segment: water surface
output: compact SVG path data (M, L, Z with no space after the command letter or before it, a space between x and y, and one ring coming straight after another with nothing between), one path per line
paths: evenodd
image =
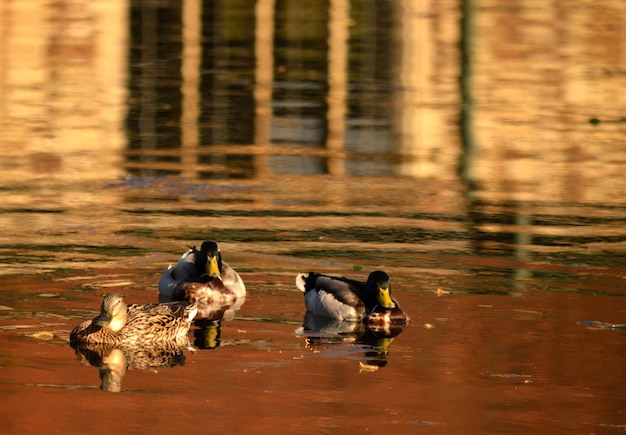
M5 433L207 432L226 433L343 433L356 431L470 433L622 433L626 428L625 354L626 202L624 98L624 4L618 1L558 6L519 1L513 9L494 2L332 1L303 5L298 1L219 2L155 5L138 2L50 2L36 0L3 4L0 80L0 192L0 390L4 399L0 419ZM188 350L169 367L131 367L119 378L121 394L103 392L98 368L77 357L66 341L73 326L95 315L104 292L118 291L133 303L156 303L158 278L187 247L216 239L226 260L240 272L249 294L234 320L222 322L209 349ZM303 334L304 306L294 283L296 273L312 270L364 279L375 268L389 272L394 292L413 321L392 340L377 341L363 332Z

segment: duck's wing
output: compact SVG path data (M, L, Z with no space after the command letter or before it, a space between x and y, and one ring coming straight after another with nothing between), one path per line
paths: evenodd
M363 303L358 295L363 287L363 283L342 277L337 277L311 272L307 275L299 274L296 280L296 286L306 294L311 291L322 292L326 293L339 302L354 307Z
M230 266L226 262L222 261L222 265L221 278L225 286L234 292L238 298L245 297L246 293L245 285L239 274Z
M197 313L197 305L184 302L173 302L164 304L128 305L128 321L123 331L126 338L125 344L133 345L151 343L157 343L161 346L188 344L187 333Z
M158 302L162 303L174 301L180 301L184 300L184 294L181 289L179 285L181 281L175 280L172 275L172 266L163 272L159 280L158 287Z
M160 278L158 285L159 295L158 300L160 303L174 301L180 301L184 300L184 293L179 285L183 282L196 281L199 277L196 266L196 250L192 248L182 255L175 266L170 265L165 269Z
M196 264L198 251L192 248L180 257L176 265L171 270L172 279L179 282L182 281L193 281L199 278L198 270Z
M97 325L96 320L98 317L94 318L94 319L83 322L72 330L70 334L70 345L76 346L84 342L86 337L93 333L98 331L102 329L102 326Z
M127 306L128 314L127 324L129 325L135 322L144 322L152 324L159 324L166 327L175 322L191 322L197 313L197 308L196 304L190 304L186 302L177 302L172 302L156 304L147 304L143 305L137 304L132 304Z

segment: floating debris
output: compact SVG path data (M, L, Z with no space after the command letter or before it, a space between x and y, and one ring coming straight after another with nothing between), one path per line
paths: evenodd
M521 378L523 379L523 383L527 384L533 382L527 378L531 378L533 376L531 375L515 373L484 373L487 375L492 377L507 378L512 379L517 378Z
M32 333L26 335L28 336L36 339L43 340L51 340L55 338L55 336L52 332L46 331L40 331Z
M576 323L580 325L585 326L589 329L596 330L626 330L626 324L615 324L597 321L581 321Z
M446 295L450 294L450 291L444 290L440 288L436 288L438 289L433 292L438 296Z
M378 370L380 366L365 363L361 361L359 361L360 368L359 373L366 372L374 372Z
M619 118L615 119L603 119L603 120L594 117L589 120L589 123L593 125L597 125L601 123L622 123L626 122L626 117Z

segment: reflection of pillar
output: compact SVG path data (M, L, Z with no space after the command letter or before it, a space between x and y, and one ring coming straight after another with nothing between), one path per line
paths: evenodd
M140 91L140 101L138 109L139 113L138 120L138 148L145 149L155 149L157 145L156 118L157 96L156 97L157 79L156 69L155 66L157 62L157 53L156 46L158 21L156 10L151 7L146 7L140 2L138 6L142 25L140 31L141 44L140 56L139 75L137 79Z
M272 96L273 73L274 63L273 55L274 39L274 16L275 0L258 0L255 9L256 22L255 31L255 54L256 58L254 95L255 107L254 132L254 142L256 147L264 147L269 146L271 142ZM256 154L254 163L257 175L261 176L269 173L269 163L267 153L263 152Z
M396 57L393 82L400 90L394 98L394 141L395 151L406 157L395 169L398 174L419 177L457 178L459 149L454 149L455 143L451 142L451 121L457 117L458 97L458 88L447 85L456 81L459 74L458 64L438 61L443 50L450 50L450 41L458 41L458 17L448 13L442 13L441 2L426 0L419 2L412 0L404 0L397 2L392 2L394 6L394 22L398 23L394 36L394 47L399 47Z
M328 108L327 115L327 126L328 130L326 147L329 151L328 166L329 173L335 175L341 175L345 173L344 158L338 155L343 149L346 129L345 122L347 107L347 75L349 8L349 0L331 0L329 12L328 63L328 84L329 88L327 99Z
M204 178L251 178L255 171L253 154L239 151L219 150L222 146L240 146L251 147L254 141L253 125L255 116L254 105L255 42L254 37L255 25L254 2L246 2L246 7L233 7L236 2L218 1L202 1L201 6L202 33L201 44L201 62L199 118L199 136L202 154L198 156L198 162L202 167L197 176Z
M124 129L124 122L126 113L128 77L128 59L127 55L129 42L128 26L121 23L128 23L128 6L124 1L114 6L110 4L98 13L101 17L100 31L96 32L98 41L98 54L96 58L96 70L102 75L99 75L101 89L107 89L107 92L98 92L97 102L100 107L101 143L106 143L108 152L114 152L109 157L110 161L115 164L116 170L121 172L121 150L126 146L127 140ZM112 176L111 169L106 166L101 166L110 176ZM72 128L72 135L76 134L76 130Z
M460 125L463 151L461 155L460 174L463 180L469 184L475 181L472 164L474 163L475 151L475 146L473 138L472 121L473 110L472 81L472 76L473 70L471 60L473 56L472 50L473 46L473 39L474 25L473 21L475 6L472 0L461 0L461 9L462 17L460 22L461 28L460 40L461 56L461 65L460 84L461 102Z
M128 50L129 73L128 84L129 95L126 119L127 147L134 152L127 155L128 170L132 173L147 175L154 174L179 173L180 167L180 155L170 152L162 153L161 150L179 149L181 145L182 91L182 23L182 5L175 2L153 2L145 0L130 0L128 25L130 38Z
M529 247L532 243L532 234L524 229L532 226L532 219L528 214L522 213L516 213L514 217L514 222L518 230L514 234L514 257L524 264L530 260L531 254ZM515 269L513 277L515 278L514 285L518 290L526 290L526 283L519 280L525 280L531 278L532 274L531 269L522 268L520 267Z
M428 160L427 151L427 142L424 137L425 126L429 125L428 109L423 106L425 94L429 86L428 79L432 77L430 69L434 61L432 50L428 21L423 19L418 21L418 7L428 10L432 7L429 1L416 3L411 0L404 0L395 9L395 18L399 24L396 36L400 48L398 53L399 67L395 72L395 79L401 90L398 96L394 99L396 106L394 121L398 151L402 154L410 157L399 163L396 170L402 175L417 176L425 176L432 175L425 164ZM432 124L429 128L437 128Z
M181 131L181 175L193 179L197 174L194 169L197 165L196 157L199 141L198 119L199 115L199 78L201 49L200 45L201 25L201 10L199 0L184 0L183 5L183 45L182 66L181 70L182 76L181 90L182 94Z

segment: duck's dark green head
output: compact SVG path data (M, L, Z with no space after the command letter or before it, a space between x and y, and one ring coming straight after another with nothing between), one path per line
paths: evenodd
M391 287L389 281L389 276L384 271L373 271L368 278L367 285L370 289L376 293L376 300L379 306L386 309L393 309L396 305L393 301L391 295Z
M220 252L217 243L213 241L205 241L201 246L200 250L206 257L206 262L205 266L206 272L208 276L214 276L221 277L222 263L221 253Z

